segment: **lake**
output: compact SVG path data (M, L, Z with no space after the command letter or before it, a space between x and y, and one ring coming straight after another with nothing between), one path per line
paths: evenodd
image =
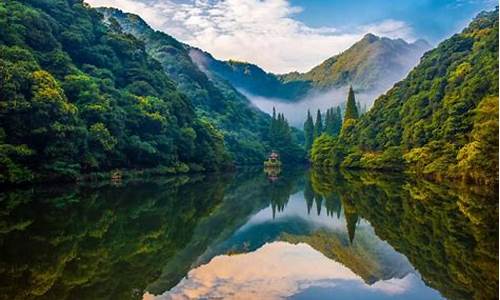
M496 299L498 295L498 192L475 186L439 184L394 173L327 171L286 168L280 172L266 174L260 169L251 169L220 175L196 175L79 185L46 185L0 192L0 299L331 299Z

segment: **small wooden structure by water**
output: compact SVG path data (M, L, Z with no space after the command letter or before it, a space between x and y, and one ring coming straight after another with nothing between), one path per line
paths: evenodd
M279 159L279 154L273 150L266 161L264 162L264 166L267 167L280 167L281 165L281 163Z

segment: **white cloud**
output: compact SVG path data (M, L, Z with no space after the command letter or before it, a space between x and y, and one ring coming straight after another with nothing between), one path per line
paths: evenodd
M394 20L386 20L376 24L369 24L345 31L330 27L313 28L293 18L303 9L292 5L285 0L192 0L187 3L181 3L170 0L85 0L93 6L109 6L140 15L154 28L172 35L182 41L212 53L216 57L222 59L233 59L255 63L267 70L278 74L295 70L306 71L327 58L344 50L369 32L394 38L413 39L412 31L405 22Z

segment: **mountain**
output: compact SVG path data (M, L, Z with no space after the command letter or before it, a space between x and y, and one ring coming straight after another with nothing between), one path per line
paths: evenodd
M418 40L413 43L408 43L402 39L391 39L384 37L378 37L372 34L366 34L362 39L340 54L332 57L305 73L299 73L295 72L279 76L283 82L287 83L299 81L309 81L314 87L321 88L338 87L351 85L358 90L368 90L389 88L392 84L405 76L418 61L424 52L431 47L425 40Z
M249 100L235 89L230 83L216 76L210 76L198 63L200 50L182 43L165 33L154 30L137 15L126 13L114 8L98 8L109 24L116 24L120 29L144 42L147 53L160 62L164 70L177 84L179 90L186 94L196 108L198 115L207 119L217 127L221 129L224 136L226 146L238 164L261 163L273 143L269 138L269 130L271 123L271 117L253 106ZM297 160L303 157L302 151L296 146L295 144L284 148L272 147L283 153L285 161ZM290 129L294 136L301 136L300 132L294 129ZM208 53L203 54L208 57Z
M313 152L320 154L315 160L316 164L338 165L354 168L376 168L381 169L406 168L410 171L437 179L447 177L487 184L498 182L498 16L498 7L496 11L480 13L465 30L444 41L436 48L423 56L419 65L410 72L408 76L376 100L372 109L358 120L354 119L345 120L339 140L324 137L313 145Z
M393 83L403 78L418 61L421 56L431 46L426 42L420 39L413 43L408 43L401 39L392 39L368 34L341 54L332 57L305 73L294 72L281 75L267 73L259 67L249 63L234 61L220 61L205 53L199 52L199 56L204 58L198 61L206 70L227 80L234 86L254 95L265 97L293 100L299 100L313 90L323 90L334 87L342 87L352 84L358 91L374 91L382 92L391 87Z
M216 170L232 162L224 147L222 134L205 119L198 117L191 102L165 73L161 65L148 54L142 42L130 35L123 33L113 24L109 26L103 22L101 14L80 0L55 1L40 0L36 1L1 1L0 6L0 110L0 183L16 183L49 179L74 180L83 174L118 169L133 169L156 168L162 173L185 172L191 170Z
M285 82L277 75L266 72L258 66L250 63L235 61L236 60L222 61L218 60L208 53L200 50L194 50L193 54L197 57L197 62L199 66L212 76L217 76L227 81L235 87L255 95L272 98L290 99L298 99L306 95L312 87L310 81L300 80L296 80Z

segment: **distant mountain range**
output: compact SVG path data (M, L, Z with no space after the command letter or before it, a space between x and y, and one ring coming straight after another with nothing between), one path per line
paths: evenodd
M423 53L431 47L425 40L418 40L413 43L409 43L401 39L393 39L366 34L362 39L345 51L326 60L306 73L293 72L279 75L266 72L256 65L232 60L222 61L213 58L210 54L197 49L192 49L191 54L202 69L220 77L226 80L235 87L257 96L285 99L293 101L301 99L312 91L320 91L352 84L357 91L366 92L382 92L390 88L396 82L403 78L418 62Z

